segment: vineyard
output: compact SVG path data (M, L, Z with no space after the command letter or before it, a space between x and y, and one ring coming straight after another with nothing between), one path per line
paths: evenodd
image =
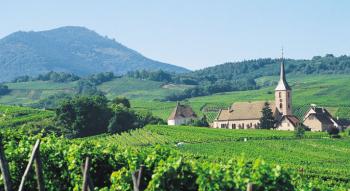
M187 127L149 126L145 128L119 135L105 135L87 138L70 140L53 136L44 137L38 136L27 136L25 131L14 132L3 130L1 132L6 156L8 160L14 189L18 189L21 174L24 172L32 147L36 139L40 138L42 142L40 149L43 164L45 188L47 190L81 190L82 181L82 173L80 168L84 161L85 157L89 156L92 161L90 172L95 190L132 190L132 182L131 173L144 163L146 169L144 179L146 183L146 190L245 190L248 182L253 183L258 190L313 190L317 188L323 190L345 190L349 185L348 175L349 159L348 139L337 140L321 139L322 133L308 134L308 138L303 140L294 140L292 132L268 131L259 132L258 130L247 131L239 130L235 131ZM24 186L28 190L34 190L36 185L33 171L32 171ZM310 147L307 151L313 151L306 160L303 150ZM265 163L259 156L266 157L267 161L275 158L274 162ZM332 152L327 151L326 147L332 147ZM300 168L305 168L304 172L300 174ZM179 141L184 141L183 145L179 146ZM260 145L265 144L265 151ZM333 155L332 160L326 157ZM240 152L247 153L243 157ZM318 171L312 168L318 166ZM329 174L336 176L332 178ZM183 132L185 128L189 129Z
M42 120L43 119L49 118L53 116L53 112L23 107L15 106L8 106L0 105L0 126L1 128L6 127L13 127L21 125L29 122Z
M182 126L161 126L153 125L116 135L102 135L71 140L46 134L28 135L27 126L20 127L24 124L52 117L54 112L13 106L1 106L1 127L0 132L9 166L14 190L18 189L20 179L25 169L33 145L38 137L43 141L40 150L43 165L45 185L45 190L81 190L82 180L82 173L80 168L87 156L91 158L91 166L90 173L96 190L132 190L132 183L131 172L135 171L142 164L146 165L145 179L147 190L245 190L248 182L254 183L261 190L311 190L317 188L324 190L345 190L350 187L350 167L349 150L350 138L345 136L340 139L330 139L327 134L320 132L306 132L304 139L296 139L294 133L289 131L261 130L238 130L216 129ZM35 189L35 173L31 171L24 186L29 190ZM197 108L208 112L226 106L214 103Z

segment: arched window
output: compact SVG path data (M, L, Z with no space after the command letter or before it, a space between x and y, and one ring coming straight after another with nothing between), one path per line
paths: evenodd
M280 107L281 110L282 108L282 104L281 102L279 107Z

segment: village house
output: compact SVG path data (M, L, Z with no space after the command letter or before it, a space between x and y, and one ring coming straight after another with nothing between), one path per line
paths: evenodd
M311 129L311 131L325 131L330 127L335 127L339 128L340 127L338 123L327 110L323 107L317 107L316 105L312 105L311 107L305 115L304 118L303 124Z
M197 116L190 106L186 105L183 105L178 102L176 106L172 112L168 119L168 125L182 125L187 124L191 122L191 120L197 119Z
M262 116L262 111L265 102L239 102L234 104L229 108L220 110L218 116L214 121L212 127L215 128L242 129L256 129L260 127L260 119ZM278 84L275 90L275 102L269 102L269 105L273 113L274 118L277 122L275 127L270 127L280 130L294 130L295 127L301 124L298 118L292 115L292 89L288 84L286 78L283 57L280 67L280 79Z
M288 130L292 131L295 130L296 127L301 126L303 125L297 117L292 115L284 115L276 124L277 130Z

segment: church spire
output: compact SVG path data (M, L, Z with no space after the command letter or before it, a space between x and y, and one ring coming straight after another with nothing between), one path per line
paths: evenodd
M280 79L278 84L275 90L291 90L291 89L286 80L285 71L284 62L283 47L282 49L282 54L280 68Z

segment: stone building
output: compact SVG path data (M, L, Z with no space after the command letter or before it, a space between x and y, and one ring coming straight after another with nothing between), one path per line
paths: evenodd
M261 111L262 111L265 102L241 102L237 103L234 103L229 109L221 109L217 117L214 121L212 127L217 128L242 129L259 128L260 124L259 122L262 115ZM279 82L275 90L275 102L269 102L270 107L277 122L275 128L282 130L294 130L295 127L301 123L298 118L292 115L292 89L288 84L286 79L284 63L283 56L280 67L280 77Z
M295 128L302 125L302 124L299 119L295 116L291 115L284 115L276 124L277 130L291 130L291 131L295 130Z
M310 109L305 113L303 124L311 129L311 131L324 131L328 129L330 127L335 127L340 128L339 124L338 123L326 109L322 107L317 107L316 105L312 105Z
M218 115L218 116L214 122L213 125L214 128L218 128L239 129L254 129L259 127L260 125L260 119L262 115L261 111L265 104L264 100L258 102L238 102L233 104L230 108L222 110L221 109ZM280 115L277 109L276 108L274 103L268 103L270 104L270 108L274 108L272 110L274 116L276 116Z
M186 105L183 105L178 102L176 106L172 112L168 119L168 125L182 125L187 124L192 120L197 119L197 116L190 106Z

